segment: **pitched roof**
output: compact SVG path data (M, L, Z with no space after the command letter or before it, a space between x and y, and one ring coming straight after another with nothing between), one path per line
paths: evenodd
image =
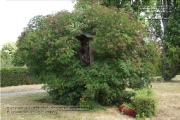
M83 32L83 36L84 35L89 38L93 38L94 36L87 32Z

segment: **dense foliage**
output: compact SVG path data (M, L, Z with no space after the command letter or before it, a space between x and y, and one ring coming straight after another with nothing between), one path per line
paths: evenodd
M64 11L55 14L44 16L37 16L31 19L27 27L19 38L17 46L19 55L25 62L25 63L32 73L41 79L46 85L45 87L49 92L55 102L59 104L77 105L87 101L94 101L104 105L110 105L119 100L122 96L123 92L126 87L136 89L143 88L149 85L151 76L154 72L154 66L158 60L157 57L156 45L152 40L146 41L147 37L146 30L141 23L137 21L132 17L132 13L125 13L124 9L117 10L95 5L95 6L82 5L77 7L77 8L72 14ZM81 43L75 37L83 33L85 31L94 35L94 39L89 44L93 47L94 53L94 62L92 66L85 66L78 56L78 50Z
M36 79L32 78L30 75L30 73L29 73L27 68L21 68L15 67L17 68L13 67L15 68L4 68L0 70L1 74L1 87L10 86L14 86L28 84L34 84L41 83Z
M166 80L171 80L171 78L173 78L178 72L179 70L180 72L180 24L179 26L180 20L180 11L178 8L177 11L172 14L169 19L168 25L167 26L167 30L165 34L164 40L166 43L168 47L166 53L164 57L164 60L167 65L166 71L164 72L163 76L165 79Z
M4 68L13 67L12 60L15 52L17 48L15 43L13 42L8 43L4 44L1 51L0 52L1 64L1 68Z
M142 21L140 22L148 25L148 29L152 34L152 36L154 40L158 40L160 39L162 44L160 44L162 47L162 57L165 59L162 59L161 64L161 74L166 81L169 81L178 73L179 65L177 58L178 57L169 58L175 55L173 54L175 53L177 57L177 54L180 54L174 51L179 51L179 48L176 47L172 47L173 45L174 46L173 43L167 43L167 46L166 43L167 39L165 37L164 39L164 34L168 33L170 31L166 29L167 24L172 24L172 15L173 16L175 16L173 21L177 21L180 8L180 0L78 0L80 4L83 2L89 1L90 4L97 3L108 7L125 8L125 10L129 10L133 11L133 16ZM172 37L171 38L171 40L178 42L179 42L179 39ZM174 30L170 30L171 32L171 37L173 34L177 34L177 31L172 32ZM143 11L144 17L140 16L143 14L141 14ZM174 24L178 24L178 22L174 22ZM167 49L170 47L171 45L171 49ZM178 25L175 26L178 28ZM175 64L172 63L175 62ZM171 20L167 20L170 19L171 19Z
M157 112L157 99L158 101L157 97L154 92L148 89L144 89L140 90L137 90L136 93L135 97L133 102L134 102L135 107L136 115L139 115L141 117L145 116L146 117L150 117L154 116Z

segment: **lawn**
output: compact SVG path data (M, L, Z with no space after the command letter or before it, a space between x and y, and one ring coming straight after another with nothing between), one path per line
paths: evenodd
M90 111L60 111L52 112L59 107L63 107L59 105L55 105L51 102L47 93L38 93L34 94L22 95L7 97L2 97L1 100L1 114L2 120L132 120L136 119L125 115L121 114L116 106L106 107L102 109L98 110ZM171 82L159 83L152 83L152 90L154 90L157 94L159 99L158 114L152 118L150 119L153 120L180 120L180 77L177 78ZM19 86L12 89L14 87L10 87L2 88L1 89L3 93L10 92L25 90L29 90L33 89L33 85L28 85L26 86ZM24 107L22 108L24 109L20 111L26 111L25 107L31 108L36 107L40 107L45 109L42 109L39 108L35 110L28 110L30 111L34 111L34 113L32 114L28 114L10 113L14 110L17 111L18 107ZM34 85L34 89L41 89L39 88L43 85ZM8 106L11 112L7 113L7 108ZM40 112L41 110L41 114L37 114L39 110ZM16 110L11 107L17 107Z

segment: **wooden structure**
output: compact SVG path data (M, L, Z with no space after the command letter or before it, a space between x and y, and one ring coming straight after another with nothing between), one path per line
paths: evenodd
M84 33L79 36L76 36L77 39L81 42L81 46L79 48L78 52L80 60L84 62L86 66L91 66L93 65L94 57L92 45L91 47L89 43L92 39L93 41L93 36L91 34L84 32L82 32Z

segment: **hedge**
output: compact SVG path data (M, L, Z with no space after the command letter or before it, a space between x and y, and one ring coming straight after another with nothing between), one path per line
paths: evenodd
M137 90L136 93L134 100L134 104L136 109L136 115L137 115L141 117L150 117L154 116L157 112L157 105L158 99L156 95L152 90L148 89L139 89L141 90Z
M21 68L15 67L13 68L4 68L0 70L1 74L1 87L10 86L15 86L27 84L26 85L32 84L36 84L40 83L39 81L29 75L31 74L29 73L27 68Z

